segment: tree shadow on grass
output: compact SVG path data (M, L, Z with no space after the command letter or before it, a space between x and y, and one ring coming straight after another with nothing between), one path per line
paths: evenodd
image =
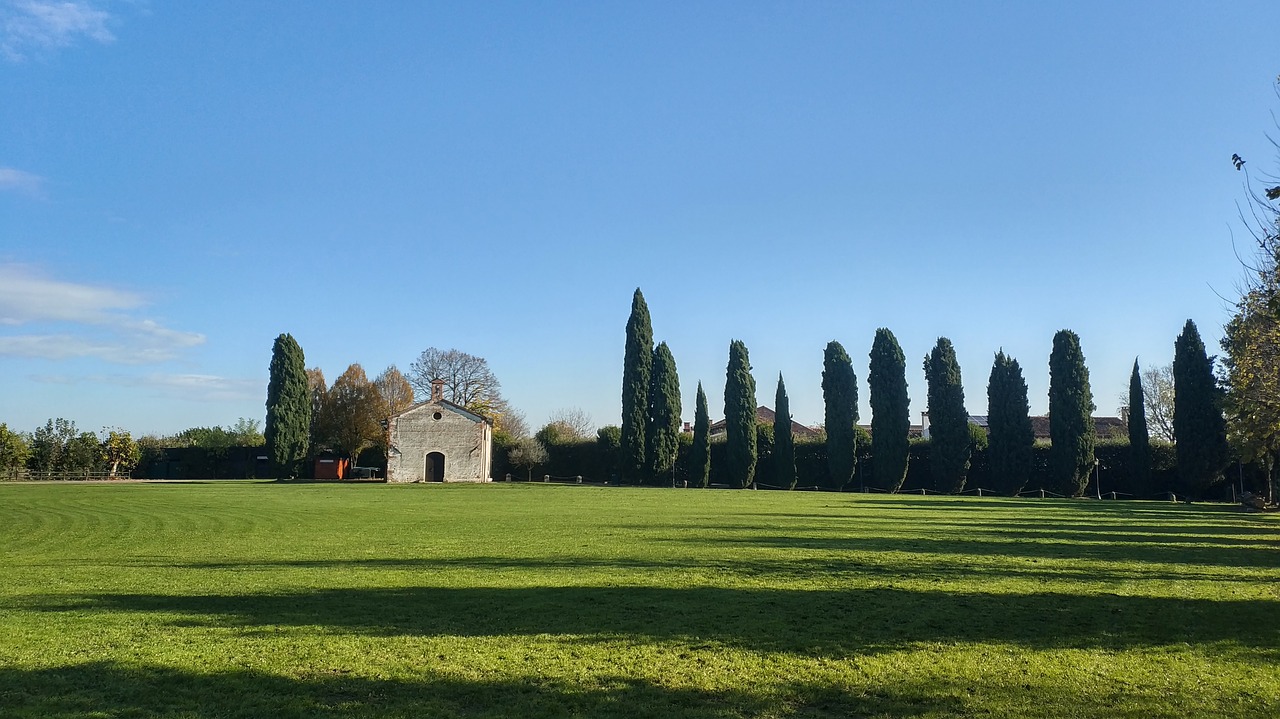
M252 560L213 562L174 562L168 559L137 558L103 565L125 569L148 568L171 568L236 572L272 572L280 570L355 571L377 571L386 570L420 572L467 570L570 572L580 578L595 570L614 574L621 569L648 572L674 572L746 577L768 580L773 583L810 582L817 576L842 581L861 579L875 581L1017 579L1040 581L1130 582L1135 580L1210 581L1226 586L1232 584L1255 585L1260 581L1256 576L1234 576L1218 571L1197 571L1185 566L1162 570L1140 564L1130 567L1111 565L1065 567L1058 563L1039 564L1036 559L999 563L958 561L945 554L919 557L906 562L885 563L873 555L879 550L864 548L859 552L780 559L757 558L743 559L693 557L650 559L610 557L580 557L546 558L504 557L309 559Z
M996 521L1003 517L1030 514L1049 516L1057 513L1086 514L1106 518L1124 519L1202 521L1253 521L1261 519L1263 515L1241 512L1239 505L1216 503L1183 503L1150 501L1075 499L1052 499L996 497L915 497L904 495L833 495L833 502L823 507L832 511L786 514L762 512L757 516L832 517L848 516L847 511L874 512L879 509L957 513L986 514Z
M1020 530L1071 533L1081 540L1090 540L1096 535L1111 534L1153 542L1170 541L1185 541L1188 537L1205 538L1207 542L1253 544L1270 542L1270 546L1280 546L1280 522L1269 525L1243 525L1219 523L1136 524L1124 523L1087 524L1076 522L1046 521L1002 521L989 525L989 531ZM951 525L960 530L973 530L975 525Z
M1009 643L1032 649L1101 648L1116 650L1188 643L1205 647L1206 651L1243 652L1255 660L1275 661L1280 653L1280 630L1273 621L1278 603L1264 600L1222 600L1112 595L959 593L888 588L833 591L748 588L618 586L614 587L448 588L347 588L288 593L185 596L157 594L99 594L34 599L23 609L45 611L156 613L175 624L232 628L251 633L282 627L312 627L367 635L458 636L556 635L575 642L640 637L647 640L710 641L746 649L838 657L895 650L924 643L983 642Z
M910 553L1071 560L1078 559L1238 568L1280 569L1280 547L1258 541L1229 546L1195 542L1139 541L1128 535L1082 535L1074 532L991 530L972 528L966 533L957 532L954 537L866 537L832 536L817 529L807 537L800 533L768 536L748 534L738 537L699 537L700 542L759 546L790 550L799 549L847 552L852 556L868 552L906 552Z
M895 496L891 498L877 498L824 505L823 511L797 512L767 512L745 513L738 516L781 517L819 519L848 519L854 521L874 515L880 510L898 517L908 517L913 511L938 512L945 514L963 513L996 524L1011 520L1049 519L1059 515L1068 515L1078 522L1082 514L1105 522L1181 522L1217 526L1226 528L1252 525L1265 532L1275 532L1280 523L1262 514L1240 511L1239 505L1207 504L1178 504L1166 502L1153 502L1040 499L1020 498L952 498Z
M432 718L555 717L730 719L757 716L833 719L837 717L954 717L1001 713L1025 717L1104 716L1122 719L1149 719L1155 717L1266 716L1268 695L1243 692L1236 696L1216 697L1200 710L1188 709L1183 695L1176 702L1156 691L1135 687L1075 687L1025 683L994 675L954 679L911 676L886 684L837 685L787 678L762 678L744 681L721 677L717 683L749 688L711 689L665 685L642 679L605 675L575 683L535 675L474 681L449 675L439 667L424 666L416 677L389 679L343 674L341 668L317 667L300 678L250 670L216 673L190 672L166 667L97 662L37 670L0 668L0 691L6 719L77 719L91 717L214 719L278 718L357 719L372 717Z
M313 677L294 678L253 671L203 674L160 667L136 667L106 662L30 671L0 668L0 697L4 697L7 719L70 719L74 717L179 717L193 719L272 717L276 718L437 717L486 717L533 716L664 717L674 715L711 718L759 715L768 708L768 700L740 692L719 692L664 688L647 682L617 678L601 686L579 687L532 677L526 679L473 681L436 674L425 668L421 678L394 680L341 675L341 671L319 666Z

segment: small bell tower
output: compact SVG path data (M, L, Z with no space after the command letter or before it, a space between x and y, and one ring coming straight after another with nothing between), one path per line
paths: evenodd
M443 401L444 380L439 378L431 380L431 402L438 402Z

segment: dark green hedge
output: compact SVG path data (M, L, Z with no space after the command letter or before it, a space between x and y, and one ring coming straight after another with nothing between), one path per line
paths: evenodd
M1233 465L1227 472L1228 482L1205 491L1190 491L1177 477L1175 454L1172 445L1152 444L1152 474L1146 486L1138 486L1131 478L1129 445L1126 439L1109 439L1098 442L1096 452L1100 465L1086 489L1087 496L1097 495L1096 483L1100 478L1102 494L1120 498L1167 499L1171 493L1202 499L1230 499L1233 491L1264 492L1266 477L1261 468ZM545 466L535 467L532 474L536 481L548 474L560 479L582 475L584 482L617 482L616 449L595 439L554 444L547 447L549 459ZM815 489L826 485L828 467L825 444L799 441L796 445L797 489ZM928 440L916 439L910 443L908 472L902 492L932 491L930 468L930 444ZM965 493L997 493L991 480L986 448L976 448L973 453ZM1048 444L1037 444L1033 453L1033 471L1022 494L1033 494L1043 488L1049 494L1052 486L1048 474L1049 448ZM772 476L772 427L762 426L759 435L758 488L772 489L767 479ZM649 484L661 486L681 485L690 478L688 463L691 437L682 434L673 477L652 478ZM883 491L869 484L874 474L869 442L859 446L857 471L852 484L845 491ZM711 482L713 486L729 486L724 441L713 441L711 445ZM510 470L502 443L496 443L494 455L494 478L502 480L508 471L521 480L525 473Z

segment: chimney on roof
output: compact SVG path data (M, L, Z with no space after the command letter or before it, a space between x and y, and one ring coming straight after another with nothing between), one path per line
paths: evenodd
M442 401L443 399L444 380L438 378L431 380L431 401L436 402Z

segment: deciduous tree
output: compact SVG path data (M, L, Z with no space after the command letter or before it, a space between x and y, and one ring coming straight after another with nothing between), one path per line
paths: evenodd
M513 445L508 449L508 461L514 468L522 468L526 470L526 480L531 481L532 469L537 466L545 464L548 460L548 454L543 444L534 438L524 437L515 440Z
M1029 479L1033 464L1034 433L1029 416L1028 390L1019 362L1001 351L996 354L988 383L988 454L992 479L997 489L1011 496L1018 495Z
M274 343L270 367L266 409L265 438L273 469L278 477L294 478L301 475L303 460L307 457L311 424L311 397L302 349L291 335L286 333L278 336Z
M909 458L909 434L910 424L908 387L905 374L905 356L894 334L888 328L879 328L876 332L871 351L868 379L870 388L871 422L871 435L874 481L875 485L892 493L900 489L905 479Z
M501 417L495 419L495 438L498 432L512 438L520 438L529 436L530 430L524 413L507 403L504 408Z
M1261 195L1249 189L1250 216L1248 229L1254 241L1254 255L1244 261L1246 272L1241 294L1220 345L1225 353L1223 365L1230 441L1245 461L1255 462L1265 469L1270 479L1267 483L1268 501L1275 502L1280 481L1274 470L1280 453L1280 186L1265 188ZM1237 169L1245 162L1236 155ZM1278 76L1275 89L1280 96L1280 80ZM1263 179L1273 182L1276 178L1272 175Z
M927 384L928 410L931 452L930 457L935 490L955 494L962 492L966 482L971 452L971 441L960 370L953 346L948 338L940 337L924 360L924 369Z
M694 487L705 487L709 485L711 457L709 431L710 424L708 404L702 385L699 381L697 388L695 414L692 443L690 454L690 480Z
M66 456L69 445L80 434L73 421L59 417L49 419L43 427L38 427L32 434L30 443L29 466L34 472L53 472L64 471L69 466Z
M855 426L858 419L856 378L849 355L838 341L832 340L824 349L824 369L822 377L825 417L826 444L828 459L830 488L839 490L852 481L856 463L856 443Z
M549 448L559 445L569 444L584 440L569 424L554 420L546 423L534 434L534 438L545 447Z
M385 419L413 406L415 399L414 388L393 363L383 371L372 382L380 400L379 414Z
M165 447L182 448L196 447L206 449L220 449L229 447L232 443L229 433L223 428L219 426L211 427L191 427L160 439Z
M653 335L649 311L641 290L637 288L634 293L631 311L626 327L626 336L622 382L621 461L621 473L624 481L636 482L644 475L647 447L648 405L653 359Z
M1141 381L1143 392L1142 403L1148 423L1148 433L1161 441L1170 443L1174 441L1173 421L1174 399L1174 386L1172 364L1161 366L1151 366L1141 371Z
M332 434L332 428L326 425L328 418L326 410L328 387L322 370L317 367L306 370L308 389L311 411L308 436L310 445L310 451L314 453L333 448L325 446L328 439Z
M1208 356L1194 321L1188 319L1176 341L1173 369L1175 387L1174 398L1174 424L1175 446L1179 476L1187 487L1197 490L1205 489L1222 480L1223 471L1229 460L1222 395L1214 375L1213 359Z
M773 458L774 482L776 486L793 490L797 481L796 472L795 449L791 414L789 408L789 400L782 375L780 372L775 397L775 414L773 431L774 443Z
M418 396L430 397L432 379L444 380L444 399L467 410L493 420L496 430L507 430L507 417L514 412L501 393L501 385L485 359L456 349L443 350L432 347L423 351L411 365L407 378Z
M596 433L596 429L590 414L580 408L571 407L554 410L549 416L548 423L559 425L567 436L577 440L588 439Z
M1088 483L1095 464L1095 425L1091 415L1095 408L1090 387L1089 376L1078 335L1072 331L1063 329L1055 334L1049 363L1050 369L1049 405L1051 446L1049 456L1049 474L1056 491L1074 497L1082 495Z
M1280 311L1280 293L1255 288L1245 292L1236 304L1236 314L1226 326L1221 345L1225 353L1224 363L1225 405L1229 419L1229 438L1244 461L1256 463L1264 469L1270 479L1266 487L1267 501L1274 502L1276 498L1276 459L1280 454Z
M755 383L751 371L747 348L742 341L733 340L730 345L725 392L726 447L728 475L731 483L743 488L753 486L757 458L756 403Z
M30 455L30 449L27 439L22 433L11 431L5 423L0 423L0 472L14 472L25 467Z
M103 455L101 442L94 433L85 431L80 433L67 444L63 459L63 465L60 469L67 472L91 472L100 471L103 466Z
M662 342L655 347L652 364L648 414L650 422L646 432L648 467L650 477L660 485L664 478L670 479L676 460L682 408L678 375L675 360L666 343Z
M229 429L233 437L234 446L253 447L265 445L265 438L260 427L258 420L240 417Z
M120 473L129 474L138 463L141 455L139 446L128 431L119 429L110 429L102 443L102 452L104 456L108 473L112 476L116 476Z
M377 389L368 379L361 365L353 363L337 378L327 394L326 413L329 418L326 423L331 429L330 443L334 448L347 455L354 465L363 449L375 445L383 434L382 425L384 402Z

